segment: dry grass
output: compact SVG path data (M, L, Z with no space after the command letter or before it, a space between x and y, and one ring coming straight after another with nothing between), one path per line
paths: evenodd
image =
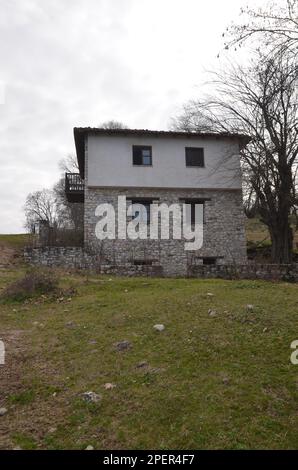
M91 277L88 281L82 276L63 275L62 288L76 287L78 295L52 299L40 297L30 301L0 305L1 336L6 345L7 364L0 367L0 406L8 407L8 413L0 419L0 448L11 448L18 445L23 448L62 449L82 449L91 444L94 448L129 449L206 448L210 449L297 448L297 402L298 396L297 367L290 363L290 343L298 337L297 285L256 281L134 279ZM92 405L84 402L79 395L90 390L102 395L101 403ZM23 273L8 269L0 276L0 285L5 286ZM120 353L115 349L114 342L128 339L133 347ZM167 329L160 333L152 329L155 323L163 323ZM109 390L104 389L104 383L114 383L116 387ZM247 311L245 304L254 304L253 311ZM217 312L215 316L208 315L209 308ZM143 367L136 367L145 360Z

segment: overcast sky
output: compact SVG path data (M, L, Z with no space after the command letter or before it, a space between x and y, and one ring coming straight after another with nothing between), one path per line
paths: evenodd
M178 112L184 102L200 95L200 84L206 78L204 70L215 68L218 63L217 55L223 45L221 35L226 26L233 20L237 20L241 6L253 3L248 0L14 0L0 0L0 44L1 58L0 81L0 201L0 233L16 233L23 232L24 217L22 208L27 194L44 187L51 187L59 176L58 161L69 153L74 153L73 126L96 126L103 121L117 119L134 128L167 129L170 123L170 118Z

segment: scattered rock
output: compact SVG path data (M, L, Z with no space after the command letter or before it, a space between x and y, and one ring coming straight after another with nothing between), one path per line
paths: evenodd
M97 344L97 340L91 340L90 339L89 344Z
M85 392L81 395L84 400L89 403L96 403L100 401L102 397L98 394L92 391L87 391L89 392Z
M253 311L254 309L254 305L250 304L247 304L246 306L246 310L249 311Z
M106 383L105 382L104 387L106 390L114 389L116 386L115 384L110 383Z
M155 324L153 328L158 331L160 332L165 330L165 326L162 324Z
M266 326L263 330L263 334L264 333L268 331L268 328Z
M48 431L50 433L55 433L57 429L56 427L50 427Z
M157 367L158 368L150 368L149 372L154 373L160 373L165 371L165 368L161 368Z
M92 445L88 445L85 450L89 450L87 451L91 450L94 450L94 447Z
M213 297L214 295L214 294L209 292L205 295L208 297Z
M143 361L139 362L136 366L136 368L140 368L139 369L143 368L147 368L149 365L147 361Z
M118 342L114 344L114 345L118 352L119 351L123 351L127 350L131 348L131 343L129 341L125 340Z
M6 408L2 407L1 409L0 407L0 416L4 416L7 412L8 410Z
M72 321L70 321L66 323L65 326L69 328L75 328L76 326L76 324Z
M15 450L18 451L23 449L19 446L14 447L12 450Z
M218 313L214 310L210 309L209 308L208 313L210 317L215 317L217 314Z

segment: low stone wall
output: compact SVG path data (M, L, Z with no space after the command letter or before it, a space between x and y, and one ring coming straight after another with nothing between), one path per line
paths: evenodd
M127 263L119 265L113 264L107 264L101 263L100 255L94 255L80 247L45 247L31 248L24 248L24 259L29 264L38 266L59 267L69 269L91 270L103 274L114 274L126 276L163 276L163 267L156 263L149 265L135 265L132 263Z
M152 265L136 265L130 262L119 264L109 264L102 262L99 255L95 255L79 247L40 247L38 248L25 248L24 253L24 257L26 262L32 265L55 267L62 267L68 269L82 269L94 271L103 274L114 274L126 276L163 276L163 267L157 262L153 262ZM294 282L298 282L298 264L288 265L264 264L259 264L247 263L249 264L235 265L205 265L197 264L188 266L187 276L197 278L247 279L280 280ZM180 276L179 267L175 276Z
M78 269L87 267L91 260L81 247L35 247L37 248L26 247L24 250L24 258L26 262L33 265L37 265L53 267L63 267L75 269L79 268Z
M189 266L188 271L188 277L205 278L239 279L252 279L275 280L280 280L292 282L298 282L298 264L288 265L266 264L259 264L247 263L249 264L237 265L197 265Z

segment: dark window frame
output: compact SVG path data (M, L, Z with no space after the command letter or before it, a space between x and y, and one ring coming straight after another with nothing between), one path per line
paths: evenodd
M151 204L157 199L151 198L145 198L139 197L141 198L134 197L129 199L132 205L135 204L139 204L143 205L146 209L147 215L147 225L150 225L151 217L151 212L150 214L151 208ZM132 217L132 221L134 218L135 217Z
M143 166L147 167L148 166L152 166L152 146L146 145L133 145L132 148L132 158L133 166ZM144 156L142 153L143 150L150 151L150 163L144 163ZM139 159L139 162L136 161Z
M205 161L204 148L202 147L185 147L185 159L186 167L191 167L191 168L195 167L200 168L205 168ZM199 159L196 163L195 159L197 158ZM200 154L196 155L195 154L196 152Z
M179 200L185 204L190 204L191 206L191 226L194 226L195 224L195 204L199 204L203 205L203 224L207 223L206 222L206 218L205 216L206 208L205 204L206 200L207 202L211 200L210 198L182 198Z

